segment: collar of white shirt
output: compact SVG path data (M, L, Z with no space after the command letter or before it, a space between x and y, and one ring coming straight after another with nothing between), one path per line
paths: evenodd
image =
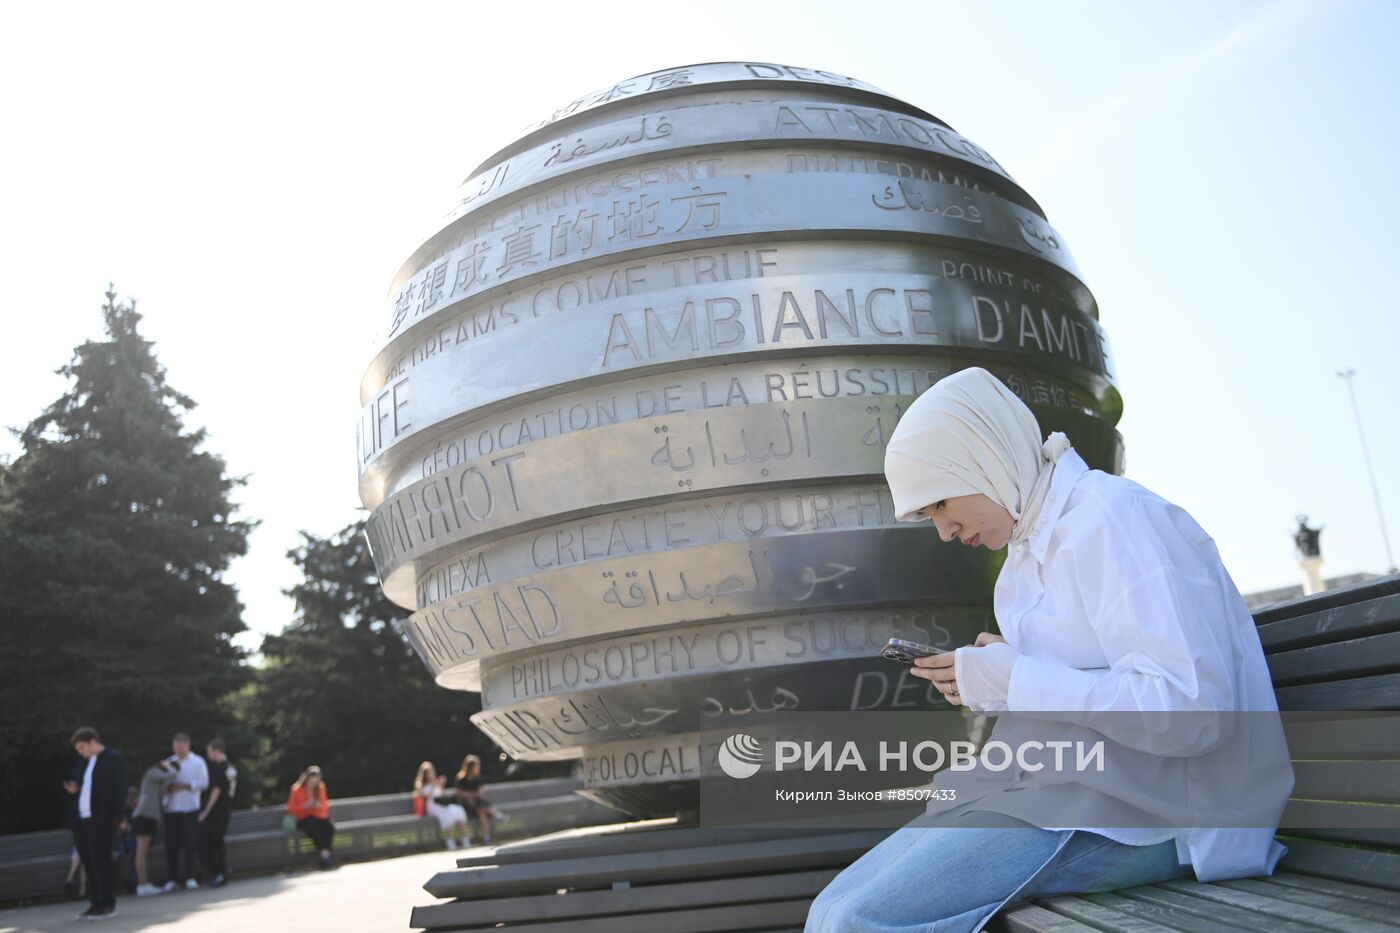
M1030 536L1028 544L1021 546L1039 563L1043 564L1053 528L1065 508L1074 487L1090 468L1072 447L1065 450L1057 461L1049 490L1036 526Z

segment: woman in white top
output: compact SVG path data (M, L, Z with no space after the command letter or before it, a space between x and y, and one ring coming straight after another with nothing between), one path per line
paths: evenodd
M1104 742L1104 769L1029 772L1019 767L938 773L936 786L954 792L956 802L931 804L925 817L891 835L834 879L811 906L807 932L976 931L1003 906L1040 897L1105 891L1192 876L1203 881L1271 874L1286 849L1272 838L1294 781L1270 680L1253 621L1210 538L1184 510L1128 479L1088 468L1061 432L1046 438L1028 407L988 371L974 366L942 379L908 408L886 447L885 473L900 521L932 521L942 540L995 550L1010 548L994 589L994 611L1002 634L982 633L974 645L916 661L913 673L931 681L952 704L999 716L992 738L1011 746L1048 736Z
M424 760L420 765L415 780L415 793L423 798L426 814L437 820L447 849L466 848L467 816L464 806L451 802L439 803L439 799L448 797L444 778L439 778L432 763Z

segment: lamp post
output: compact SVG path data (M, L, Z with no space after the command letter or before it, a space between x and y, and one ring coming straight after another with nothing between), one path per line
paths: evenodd
M1346 382L1354 412L1361 441L1363 456L1368 472L1387 558L1388 572L1393 573L1397 572L1386 525L1383 514L1381 501L1366 441L1359 408L1352 380L1356 370L1349 368L1336 373Z

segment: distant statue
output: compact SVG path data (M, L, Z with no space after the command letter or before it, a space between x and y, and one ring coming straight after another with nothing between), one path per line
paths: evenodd
M1306 514L1296 515L1298 527L1294 533L1294 538L1299 564L1304 576L1303 595L1311 595L1327 588L1321 576L1320 534L1322 526L1316 528L1308 527Z
M1307 525L1308 516L1304 513L1296 516L1298 527L1294 534L1294 541L1301 558L1320 558L1320 533L1323 527L1312 528Z

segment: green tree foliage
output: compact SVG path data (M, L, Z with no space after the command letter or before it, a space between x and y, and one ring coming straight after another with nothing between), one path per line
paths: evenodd
M305 578L288 592L298 606L298 618L279 635L268 636L262 644L263 666L251 704L252 721L268 744L270 759L265 770L276 776L277 791L285 798L288 786L307 765L320 764L333 797L355 796L410 789L418 762L431 759L440 772L455 772L467 752L479 754L488 778L500 772L496 746L469 722L470 715L480 709L479 695L437 687L402 635L397 624L406 612L384 596L363 533L363 523L354 524L325 539L303 532L303 545L288 553Z
M202 450L205 431L185 431L182 418L195 403L169 386L151 345L138 333L139 314L109 291L103 315L107 339L83 343L60 373L73 381L70 390L17 433L22 451L0 476L0 832L63 826L67 798L58 785L74 759L66 738L77 725L90 724L127 755L133 776L168 751L171 733L190 731L198 748L217 731L233 741L238 732L225 699L244 684L249 674L231 637L244 629L236 590L222 578L232 558L242 555L253 523L235 520L230 495L243 481L227 475L223 458Z

